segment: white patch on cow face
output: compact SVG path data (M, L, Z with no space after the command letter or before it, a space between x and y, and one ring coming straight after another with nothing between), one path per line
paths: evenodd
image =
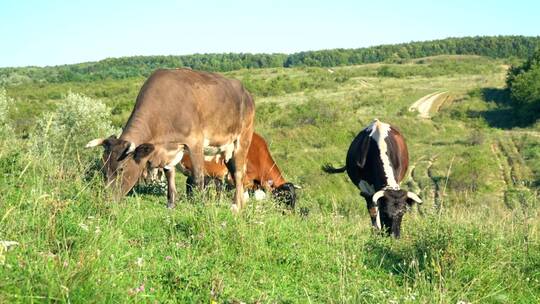
M358 185L359 188L362 194L363 193L372 196L375 192L374 186L363 180L361 180Z
M388 156L388 149L385 140L388 136L390 132L390 125L385 123L380 122L377 118L370 126L368 126L367 130L372 132L368 135L375 140L379 149L380 153L380 157L383 165L383 170L385 174L387 182L387 187L394 189L399 189L399 186L395 178L393 169Z
M266 193L262 190L258 189L254 192L254 196L255 200L259 201L265 199L266 197Z

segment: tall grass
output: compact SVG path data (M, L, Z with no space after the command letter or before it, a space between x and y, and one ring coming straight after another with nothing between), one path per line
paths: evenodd
M326 195L328 209L318 209L315 202L304 197L298 205L313 210L306 216L295 214L283 215L282 209L271 201L250 204L241 216L230 214L228 200L181 201L175 210L166 210L164 196L132 194L120 203L112 203L102 188L99 175L88 178L79 174L83 167L47 166L26 154L15 154L0 157L3 172L12 172L1 177L2 216L0 223L0 240L16 240L21 244L5 253L6 259L1 268L0 300L4 302L58 301L75 302L166 302L170 301L191 302L225 301L300 302L430 302L455 303L459 301L496 302L537 302L540 298L540 251L537 206L508 210L501 207L450 207L439 213L427 207L421 217L417 212L407 215L404 224L404 238L398 241L371 233L362 204L344 216L335 198Z

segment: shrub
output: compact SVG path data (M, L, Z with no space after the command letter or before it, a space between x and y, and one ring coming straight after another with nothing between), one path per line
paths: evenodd
M507 75L507 86L510 90L512 99L517 109L522 117L530 121L534 121L540 117L540 49L538 49L533 56L526 61L523 65L511 68Z
M31 135L32 152L40 154L48 154L56 158L60 155L60 159L80 159L82 149L89 140L99 137L104 137L115 133L111 123L111 115L109 110L104 103L98 100L90 98L80 94L69 92L67 96L62 100L55 111L46 113L37 121L36 128Z
M480 190L488 190L489 185L486 181L492 180L490 176L491 172L490 168L496 165L490 155L483 147L478 145L471 147L462 153L459 158L455 162L448 180L448 187L454 191L463 192L474 193Z
M0 88L0 139L3 139L10 134L11 134L12 130L12 129L8 122L8 118L9 106L14 102L11 98L7 96L6 90L4 88Z
M474 146L478 146L482 145L485 141L485 136L483 132L478 128L477 128L472 131L471 132L467 141L469 145Z
M540 63L539 65L535 65L529 70L516 76L512 84L511 91L511 98L517 102L519 106L534 106L538 107L540 104Z

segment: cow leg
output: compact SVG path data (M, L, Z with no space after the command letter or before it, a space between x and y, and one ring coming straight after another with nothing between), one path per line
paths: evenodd
M187 179L186 180L186 195L189 199L190 198L193 196L193 192L194 182L191 176L192 175L188 175Z
M233 200L233 204L230 209L234 212L238 212L242 209L244 201L243 192L243 181L242 183L243 176L241 170L238 170L237 159L234 155L226 164L228 170L233 178L235 186L235 192Z
M372 198L372 196L361 192L360 195L366 200L367 206L368 211L370 215L372 226L376 229L380 230L381 229L380 216L377 214L379 213L378 208L373 202L371 198Z
M196 186L195 182L191 175L188 175L187 179L186 180L186 195L191 198L193 195L193 190ZM207 188L212 180L212 178L208 177L204 177L204 187Z
M247 154L251 141L251 136L252 132L246 132L240 139L239 145L233 156L226 164L230 174L233 176L233 180L235 184L234 204L231 206L232 212L239 212L243 207L245 199L244 196L244 188L243 181L247 163ZM249 133L249 136L245 135Z
M175 170L174 165L173 167L166 169L164 169L166 178L167 179L168 189L167 195L168 201L167 207L170 208L174 208L175 206L175 196L176 192L175 181Z
M213 179L216 191L219 200L221 198L222 194L225 189L223 179L217 178L215 178Z
M191 177L194 185L201 194L205 183L204 178L204 160L203 151L202 147L193 146L195 147L189 149L191 150L189 151L192 165L191 172Z

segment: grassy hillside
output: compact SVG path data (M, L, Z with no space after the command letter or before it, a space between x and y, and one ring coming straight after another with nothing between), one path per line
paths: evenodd
M159 186L140 186L120 203L112 203L104 189L95 163L102 151L87 151L81 147L95 135L89 129L68 140L50 116L38 120L42 112L60 110L67 100L79 101L67 92L82 93L107 105L113 126L121 126L126 120L144 78L48 84L28 83L7 87L9 103L0 154L0 239L19 242L8 251L0 249L0 302L229 302L262 302L459 303L534 303L540 301L540 223L538 200L540 177L539 125L523 126L513 120L502 90L507 66L502 60L471 56L438 56L392 64L374 64L331 68L278 68L230 71L224 74L242 80L256 97L257 115L256 130L266 138L275 159L288 179L302 186L298 208L303 212L289 213L271 201L251 202L240 216L231 215L229 198L216 198L213 191L192 203L183 197L183 176L177 179L180 201L175 210L166 210L164 190ZM364 202L346 176L326 175L319 169L323 163L342 164L351 139L375 117L398 126L408 141L412 170L401 186L419 193L425 203L405 216L400 241L372 234ZM407 108L424 95L444 91L449 95L430 119L421 119Z

